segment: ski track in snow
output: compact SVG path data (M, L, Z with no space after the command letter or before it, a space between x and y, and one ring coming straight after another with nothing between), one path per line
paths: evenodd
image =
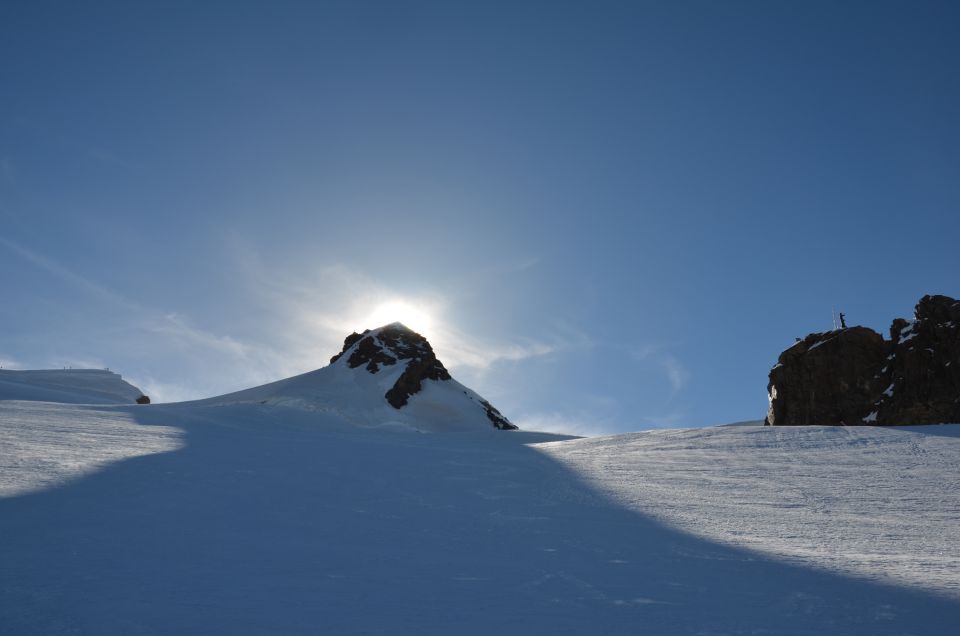
M702 429L655 431L540 445L539 449L570 467L621 504L708 539L748 548L794 562L863 577L924 588L960 598L960 429L960 425L930 427L721 427Z
M555 435L479 429L475 432L419 433L407 427L357 428L346 414L264 404L195 404L103 407L0 401L0 633L7 634L816 634L948 634L960 623L956 561L958 427L928 427L922 430L725 428L652 432L607 438L567 440Z

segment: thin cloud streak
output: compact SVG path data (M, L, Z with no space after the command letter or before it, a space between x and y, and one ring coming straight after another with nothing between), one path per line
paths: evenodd
M165 403L186 401L209 396L204 395L198 396L195 387L190 387L157 379L151 375L146 376L125 378L151 398L152 403Z
M35 266L57 277L83 292L126 310L139 312L144 311L141 307L109 289L82 276L53 260L35 251L7 239L0 238L0 244Z
M434 337L430 339L438 355L450 368L467 367L483 372L499 362L517 362L535 357L545 356L558 351L560 345L535 341L521 344L515 343L497 343L474 338L459 330L447 327L438 328Z
M616 433L616 428L612 422L592 414L580 413L543 412L526 414L513 420L523 431L531 431L573 435L584 437L595 437Z
M277 379L272 369L285 367L280 356L267 345L242 342L231 336L219 334L192 326L187 317L177 313L157 311L139 304L108 288L77 273L45 255L7 239L0 238L0 244L34 266L58 278L111 310L116 320L143 332L142 341L149 343L146 351L140 354L146 357L157 348L167 349L174 348L184 352L184 357L207 369L219 369L217 377L221 385L208 387L215 391L221 388L237 388L257 382ZM103 368L107 365L101 357L78 356L68 354L50 359L47 363L54 368L71 367ZM179 399L205 397L200 391L176 387L164 392ZM81 350L89 347L91 343L83 342L76 347ZM109 348L104 347L101 356L111 357ZM162 382L152 381L151 386L161 386Z
M655 344L648 344L631 349L631 355L637 362L651 362L659 367L670 387L670 398L676 397L687 385L692 375L685 365L676 356L663 352L667 345Z
M57 262L35 251L6 239L0 238L0 243L29 262L55 276L83 292L139 317L147 330L152 333L165 335L190 345L227 353L243 359L252 347L240 342L229 336L220 335L192 327L187 322L185 317L176 313L163 313L149 309L100 284L80 275Z
M666 354L660 361L661 364L671 385L672 395L675 395L683 389L689 381L690 375L689 371L685 368L679 360L674 357Z
M164 316L157 322L147 327L153 333L162 334L190 346L199 346L203 348L227 354L240 359L246 359L250 354L251 346L240 342L229 336L220 335L192 327L187 322L185 317L175 313L171 313Z

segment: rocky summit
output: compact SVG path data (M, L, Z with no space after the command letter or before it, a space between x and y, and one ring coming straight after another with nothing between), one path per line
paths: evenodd
M375 330L366 330L362 333L353 333L346 337L341 351L330 359L332 365L342 360L351 369L362 368L372 374L378 374L385 368L401 364L404 368L397 379L384 395L387 402L398 410L407 405L410 398L421 391L426 381L446 382L453 378L435 354L432 347L426 338L400 323L393 323ZM518 428L486 400L471 393L467 393L482 409L494 427L503 430L514 430Z
M783 352L769 374L768 395L770 403L766 425L904 425L960 422L960 301L941 295L926 295L916 305L914 320L897 319L892 322L889 340L869 328L859 326L811 334Z

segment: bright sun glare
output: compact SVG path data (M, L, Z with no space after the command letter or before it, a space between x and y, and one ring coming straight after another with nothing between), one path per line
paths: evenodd
M400 322L417 332L425 335L430 331L433 324L432 318L424 311L406 302L400 301L392 301L378 305L367 319L366 324L367 328L376 328L394 322Z

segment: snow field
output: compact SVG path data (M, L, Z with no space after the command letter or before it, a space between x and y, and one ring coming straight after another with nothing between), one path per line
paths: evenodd
M913 427L723 427L683 430L664 430L539 445L538 449L585 477L592 484L623 505L710 540L746 548L794 563L878 581L894 583L960 598L960 442L960 425Z
M176 450L182 446L181 431L175 427L163 426L144 427L139 425L129 412L102 407L87 407L32 401L0 401L0 497L9 497L56 486L97 471L115 462L139 456Z
M335 364L311 373L210 400L150 406L59 404L8 398L125 401L135 389L110 372L46 372L0 377L0 449L0 634L491 634L785 634L951 634L960 622L958 570L960 426L892 428L765 428L751 425L661 431L588 439L492 429L473 393L455 382L430 383L400 412L386 404L382 394L395 379L395 368L374 375Z
M599 634L945 634L960 622L960 603L940 593L951 589L943 573L935 585L879 584L844 575L841 567L812 566L702 537L661 521L680 509L691 526L711 527L722 506L700 507L695 502L752 490L786 459L761 459L759 434L748 427L730 427L723 444L686 431L623 437L625 450L645 436L663 440L643 453L616 452L617 438L565 441L559 436L482 428L470 433L423 434L407 427L361 428L333 412L252 403L93 407L0 402L0 440L22 457L39 457L58 446L61 462L26 461L0 464L0 482L14 485L0 503L0 633L13 634ZM663 492L643 489L668 475L696 474L699 461L737 463L731 453L752 455L751 463L722 484L705 464L692 483ZM767 437L773 455L819 448L818 441L776 437ZM741 509L746 517L813 500L774 497ZM892 567L927 557L905 549L877 553ZM783 546L811 529L773 528ZM938 508L932 498L909 508L918 512L928 505L947 518L951 499ZM738 521L743 531L769 527L755 519ZM834 565L859 556L836 552ZM616 488L598 478L597 469L608 473ZM641 514L641 494L652 502ZM848 447L852 454L874 446ZM60 466L83 467L69 474Z

